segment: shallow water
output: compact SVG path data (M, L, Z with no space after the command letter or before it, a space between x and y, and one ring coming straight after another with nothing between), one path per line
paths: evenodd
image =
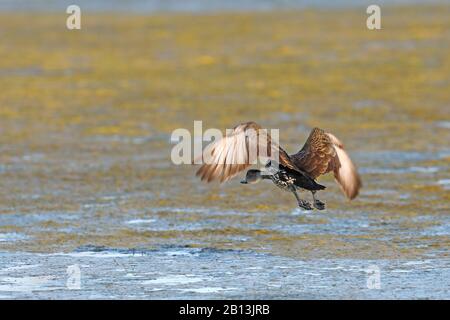
M60 15L39 13L33 16L33 29L26 25L31 16L17 13L1 16L0 26L5 36L0 45L0 219L0 298L431 298L449 298L450 239L449 192L450 171L449 88L450 60L450 6L390 9L383 32L370 34L360 27L359 11L322 12L306 11L199 15L164 15L140 16L87 14L82 33L71 33L62 27ZM345 144L360 170L365 186L356 201L347 202L330 176L319 180L328 188L318 196L328 204L325 211L306 212L297 208L293 196L274 188L269 182L250 187L239 184L239 178L220 186L199 183L192 166L174 166L170 161L170 133L177 128L193 129L193 121L201 119L206 127L226 128L250 119L270 128L280 128L281 144L290 152L298 151L312 126L318 126L336 134ZM67 289L68 266L79 265L81 278L80 290ZM379 268L381 289L367 289L368 271L373 264Z
M180 247L167 247L152 251L108 250L92 247L71 253L40 254L22 253L2 253L0 267L0 297L6 298L10 297L40 299L48 299L56 296L74 299L84 298L95 299L237 299L241 298L254 299L380 299L437 299L448 298L450 269L449 265L435 259L412 260L311 259L307 261L246 251L205 249L192 249ZM380 286L368 288L368 279L371 268L380 268ZM69 281L67 269L75 266L80 269L79 286L75 287Z

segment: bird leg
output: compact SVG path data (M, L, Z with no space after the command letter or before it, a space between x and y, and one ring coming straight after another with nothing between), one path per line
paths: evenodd
M313 204L316 209L320 210L324 210L325 208L325 203L315 198L315 195L316 191L311 191L313 198Z
M292 191L296 198L298 203L299 207L304 209L307 210L313 210L312 206L311 205L308 201L301 199L299 197L295 189L292 189Z

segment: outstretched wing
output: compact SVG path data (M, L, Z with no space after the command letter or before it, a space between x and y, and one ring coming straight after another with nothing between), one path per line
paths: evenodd
M223 138L208 145L203 151L202 156L203 164L195 174L208 182L215 180L222 182L230 179L253 164L256 164L258 159L262 157L278 161L282 165L295 170L299 171L291 161L287 153L274 142L269 134L259 125L254 122L247 122L239 125L234 128L232 132ZM273 159L278 155L278 159Z
M359 175L355 166L348 155L345 151L343 145L335 136L330 133L326 133L322 129L314 128L310 134L303 148L296 154L291 157L296 166L310 175L314 179L322 175L332 171L337 182L340 186L347 198L353 199L357 196L362 185Z

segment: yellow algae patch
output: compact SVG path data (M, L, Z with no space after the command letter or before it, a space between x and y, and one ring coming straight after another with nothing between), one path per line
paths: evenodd
M216 63L217 61L217 59L211 56L207 55L203 55L194 59L193 62L196 65L211 65Z

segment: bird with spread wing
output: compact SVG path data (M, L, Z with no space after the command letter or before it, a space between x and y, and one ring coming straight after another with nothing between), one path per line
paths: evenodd
M312 194L314 208L321 210L325 209L325 204L316 198L316 192L326 187L315 182L319 176L333 172L336 181L340 186L346 197L351 200L357 196L362 185L357 169L346 152L342 143L332 134L318 128L312 130L302 149L295 154L289 155L281 148L261 126L254 122L247 122L236 126L232 131L223 138L210 144L203 150L202 157L204 162L195 174L208 182L216 180L224 182L234 177L247 168L256 163L260 156L267 158L267 163L260 169L252 169L247 171L245 179L240 183L247 184L253 184L265 179L271 180L277 187L293 193L300 207L306 210L313 210L311 203L298 197L297 190L309 190Z

